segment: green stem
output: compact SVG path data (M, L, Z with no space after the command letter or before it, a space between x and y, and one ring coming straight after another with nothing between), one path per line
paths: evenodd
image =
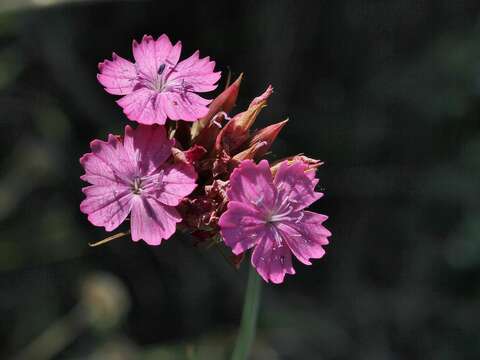
M240 328L231 360L247 360L250 353L251 346L255 337L257 319L260 301L261 287L261 280L253 266L250 266L242 316Z

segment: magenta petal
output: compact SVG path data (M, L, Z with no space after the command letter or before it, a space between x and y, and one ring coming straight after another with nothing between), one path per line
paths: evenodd
M94 171L99 175L103 172L110 179L115 182L128 182L124 176L135 172L135 165L126 151L121 141L116 137L110 134L108 137L108 142L97 140L93 140L90 144L92 153L86 155L79 161L86 166L87 177L90 170Z
M87 153L80 158L80 164L85 168L85 174L81 176L81 179L91 184L98 185L108 185L112 184L119 185L125 182L121 178L117 177L115 172L110 165L94 154L92 153Z
M295 162L289 166L286 160L280 167L275 177L274 182L281 199L288 198L293 207L294 210L301 210L307 207L317 200L321 198L323 194L314 190L318 180L311 178L311 174L305 174L305 165L300 162Z
M242 203L229 201L228 210L220 216L219 223L221 230L221 234L224 240L225 244L231 248L233 253L238 255L252 247L264 236L266 229L265 222L261 220L259 212L253 207Z
M252 264L263 279L268 282L270 281L277 284L283 282L285 274L295 274L295 271L292 265L290 249L284 244L278 247L274 235L269 231L255 248L252 255L251 262Z
M327 245L329 242L327 238L331 236L331 232L322 225L324 221L328 220L328 216L309 211L303 211L304 215L302 219L295 226L300 229L300 232L305 234L309 237L313 239L317 242L322 245Z
M113 53L112 57L112 61L106 60L98 65L100 73L97 76L98 81L102 84L107 92L114 95L126 95L132 91L137 82L137 75L135 65L129 61Z
M318 214L309 211L305 211L302 219L295 223L290 223L280 224L277 226L282 235L282 237L287 243L289 247L298 260L307 265L311 265L310 258L317 259L322 257L325 253L323 246L328 244L328 237L332 234L321 224L328 218L324 215Z
M126 150L130 155L132 159L140 169L143 174L147 175L158 169L171 155L171 151L174 141L167 138L165 127L156 125L150 126L139 124L136 129L132 129L128 124L125 128L124 145Z
M253 204L259 208L272 208L275 196L275 192L272 181L272 176L268 162L263 159L257 166L253 161L247 160L249 161L243 161L233 172L230 178L230 188L228 192L229 201L236 201L249 204Z
M137 196L132 200L131 219L131 235L133 241L143 240L150 245L160 245L163 239L168 239L175 233L176 227L176 223L180 222L181 218L175 208L161 204L156 199Z
M179 163L168 166L165 168L163 178L163 185L158 192L154 189L151 191L160 202L166 205L173 206L177 206L181 200L192 192L197 186L195 182L197 175L192 165Z
M134 41L132 45L132 50L136 63L138 72L143 76L152 79L156 77L160 65L165 63L171 52L173 47L167 35L164 34L155 41L152 36L145 35L140 43ZM181 45L177 43L177 47L172 55L171 59L177 61L181 50ZM177 64L175 63L170 65L173 66Z
M165 63L173 67L177 64L180 58L182 48L182 44L179 40L171 49L165 60ZM158 43L161 39L161 36L157 41Z
M175 92L166 92L165 95L164 108L168 117L173 120L195 121L204 116L208 113L208 105L210 101L202 98L196 94L190 93L183 94Z
M199 92L206 92L214 90L217 86L215 85L221 76L221 72L214 72L215 62L211 61L209 57L199 59L199 52L197 51L188 58L178 63L176 68L177 72L170 78L173 80L181 79L190 86L192 91Z
M104 226L106 231L111 231L118 227L123 222L130 212L132 199L132 195L129 188L124 186L120 186L114 187L109 185L105 186L94 185L83 188L86 198L82 202L80 206L80 210L87 215L89 220L94 226Z
M116 101L122 107L125 114L129 119L147 125L158 124L163 125L167 118L162 101L163 93L159 93L150 89L144 87L134 91Z

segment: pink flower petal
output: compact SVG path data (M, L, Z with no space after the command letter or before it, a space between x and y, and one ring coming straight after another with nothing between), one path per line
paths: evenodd
M108 138L108 142L97 140L92 141L90 145L92 153L86 155L81 159L81 163L86 165L87 179L90 171L99 176L103 173L108 179L116 183L119 182L127 183L126 176L135 172L135 165L131 160L130 156L126 152L122 143L118 138L110 134Z
M315 186L318 182L316 179L312 180L311 174L305 174L305 165L300 162L295 162L289 166L287 160L279 166L280 167L275 177L274 182L281 199L288 198L293 207L294 210L299 210L304 209L323 196L323 194L314 190Z
M177 206L181 200L188 195L195 189L197 185L195 182L197 175L192 165L182 163L178 163L169 166L165 168L163 178L163 185L158 191L152 190L158 200L165 205L173 206Z
M310 258L317 259L322 257L325 253L323 246L328 244L328 238L331 234L322 224L327 218L327 216L315 213L309 211L305 211L302 220L296 223L282 223L277 226L287 244L299 261L307 265L311 265Z
M295 274L295 271L292 265L290 249L284 244L279 247L273 234L270 230L254 249L251 259L252 264L263 279L268 282L270 281L277 284L283 282L285 274Z
M261 220L261 216L257 209L247 204L231 201L228 203L228 210L220 216L219 224L221 228L221 234L226 245L232 248L232 252L237 255L242 253L257 244L259 240L264 237L266 229L265 222Z
M165 64L172 67L176 65L179 59L181 50L181 43L179 42L173 47L167 35L163 34L155 41L152 36L145 35L140 43L138 43L134 40L132 46L133 53L136 63L138 72L145 77L153 79L157 76L157 73L161 64Z
M174 140L167 139L165 127L155 125L151 126L139 124L136 129L132 129L128 124L125 128L124 147L143 174L148 175L155 171L161 165L171 156L171 152Z
M142 87L116 101L122 107L125 114L129 119L146 125L157 124L163 125L165 123L167 116L164 109L165 109L163 101L164 93L159 93L145 87Z
M80 205L80 210L87 215L89 220L94 226L104 226L106 231L111 231L118 227L123 222L130 212L132 204L132 195L130 189L125 186L116 186L116 187L109 185L105 186L101 185L94 185L83 188L86 198Z
M118 185L126 182L122 178L117 177L115 172L112 168L110 164L107 163L93 153L87 153L80 158L80 163L84 168L86 173L80 177L82 180L96 185L108 185L113 184Z
M227 193L230 201L236 201L248 204L253 204L259 208L272 208L275 196L275 192L272 181L272 176L268 162L263 159L257 166L251 159L243 162L233 172L230 178L230 188Z
M165 95L164 108L168 117L172 120L195 121L204 116L208 113L208 105L210 101L202 98L194 93L181 94L176 92L166 92Z
M176 73L171 76L171 80L180 79L191 87L191 90L195 92L206 92L214 90L217 86L215 85L221 76L221 72L214 72L215 62L211 61L209 57L206 57L202 59L199 58L199 52L197 51L192 55L179 63L176 68Z
M175 233L176 227L176 223L180 222L181 218L175 208L163 205L151 197L148 198L137 196L132 200L131 219L131 235L133 241L138 241L142 239L149 245L160 245L163 239L168 239Z
M137 75L135 65L129 61L113 53L112 57L112 61L106 60L99 64L99 68L100 74L97 74L97 78L108 93L115 95L125 95L133 91L133 89L137 82Z

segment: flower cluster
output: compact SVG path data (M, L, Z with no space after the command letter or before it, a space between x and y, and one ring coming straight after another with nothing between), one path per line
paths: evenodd
M235 265L239 265L246 251L253 248L251 263L263 279L275 283L282 283L286 274L295 274L292 264L292 254L302 263L309 265L311 259L322 258L330 233L323 225L327 216L304 210L324 194L314 190L317 184L316 169L323 163L300 154L271 164L263 158L268 152L287 120L253 131L252 125L274 91L270 85L263 94L254 99L245 111L232 115L242 80L242 75L214 99L209 101L197 94L215 90L221 73L214 71L215 64L209 57L201 58L198 51L180 62L181 43L172 44L165 34L156 39L145 35L140 43L133 41L134 63L113 53L112 59L100 63L97 78L108 93L122 97L117 101L128 119L138 123L135 128L127 125L122 135L109 135L107 141L93 140L90 145L91 151L79 159L86 172L81 178L90 184L82 189L86 197L79 207L93 225L104 227L106 231L113 231L129 217L132 241L144 240L148 245L159 245L179 230L187 232L195 238L197 244L228 246L233 254L229 257Z

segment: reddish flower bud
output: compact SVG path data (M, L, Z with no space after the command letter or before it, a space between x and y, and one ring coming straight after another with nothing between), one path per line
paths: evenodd
M224 150L231 154L236 149L240 147L249 137L249 130L255 121L261 110L266 106L268 97L272 94L273 89L270 85L263 94L253 100L247 110L234 116L225 126L218 135L215 144L215 151L218 152Z
M268 98L272 95L273 91L273 88L270 84L265 91L259 96L253 99L249 106L249 108L250 108L264 101L268 100Z
M207 152L207 151L204 147L196 145L193 145L191 148L184 152L187 162L188 162L195 165L199 160L203 158L203 157Z
M280 132L288 121L288 119L283 121L266 127L256 132L251 139L249 143L249 147L253 147L259 144L263 144L260 149L255 152L255 158L259 158L265 155L271 147Z
M209 125L216 114L223 111L227 113L231 111L235 104L237 99L240 87L241 82L243 77L243 72L236 80L235 82L228 87L219 95L213 100L209 106L209 110L206 116L200 119L192 125L191 133L192 139L196 140L196 139L201 133L203 129Z
M222 123L226 117L226 113L221 112L216 114L194 139L192 143L202 146L208 150L208 151L212 150L215 143L215 140L222 128Z
M205 148L195 145L185 151L183 151L177 148L172 148L172 155L175 163L179 163L178 162L190 164L196 167L198 163L204 156L207 152Z
M244 160L251 159L261 156L260 154L265 154L268 150L269 145L267 141L261 141L255 143L251 145L245 150L235 155L232 159L235 163L235 166L239 163Z

